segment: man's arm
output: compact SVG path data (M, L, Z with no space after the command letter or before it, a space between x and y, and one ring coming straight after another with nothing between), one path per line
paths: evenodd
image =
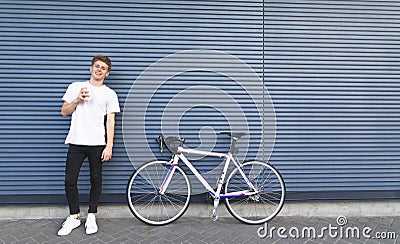
M79 103L80 101L77 99L76 99L70 103L64 102L61 109L61 114L64 118L65 117L69 115L72 114L76 107Z
M73 113L76 107L80 102L84 101L86 95L84 92L84 90L87 88L81 88L81 89L80 93L79 93L77 98L70 103L66 102L63 103L61 110L61 114L64 118L65 117Z
M111 114L107 114L106 128L107 132L107 141L105 149L104 149L102 154L102 158L101 158L103 162L110 160L112 156L112 152L114 136L115 118L115 113L109 113Z

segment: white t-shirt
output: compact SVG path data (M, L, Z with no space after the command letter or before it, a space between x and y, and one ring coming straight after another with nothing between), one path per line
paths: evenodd
M117 94L111 89L105 85L99 86L94 86L88 82L75 82L70 84L62 99L66 102L70 103L77 98L81 88L85 87L89 89L90 93L90 100L81 102L77 106L72 115L72 116L70 129L64 144L71 144L93 146L102 145L106 145L105 136L105 116L110 113L116 113L120 111Z

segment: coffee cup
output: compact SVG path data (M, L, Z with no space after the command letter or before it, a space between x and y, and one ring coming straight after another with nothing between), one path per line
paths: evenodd
M86 101L90 101L91 99L91 95L90 90L86 87L85 86L82 90L84 100Z

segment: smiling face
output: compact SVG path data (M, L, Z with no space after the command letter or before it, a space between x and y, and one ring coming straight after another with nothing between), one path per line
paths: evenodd
M97 82L102 82L109 74L109 66L105 63L99 60L95 62L94 62L92 66L90 68L91 75L91 79L92 79Z

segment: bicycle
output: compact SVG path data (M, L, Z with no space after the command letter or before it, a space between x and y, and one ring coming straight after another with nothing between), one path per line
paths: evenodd
M158 141L161 152L166 147L172 154L171 160L167 161L154 160L146 163L139 167L132 175L128 183L126 192L130 210L134 216L144 223L151 225L163 225L171 223L183 215L189 206L191 194L191 186L188 176L179 164L181 160L202 184L213 198L213 208L212 212L213 220L217 220L217 208L221 199L225 199L226 207L230 214L240 221L249 224L262 224L272 219L279 213L283 206L285 195L285 185L281 175L272 165L261 161L249 161L241 163L236 160L234 155L238 152L236 142L247 133L240 132L236 133L226 131L219 133L231 136L231 143L228 153L211 152L188 148L184 148L184 139L177 137L160 135ZM192 154L225 158L223 169L215 190L210 185L188 159L184 154ZM226 179L227 172L231 161L235 166ZM221 193L223 187L225 192Z

